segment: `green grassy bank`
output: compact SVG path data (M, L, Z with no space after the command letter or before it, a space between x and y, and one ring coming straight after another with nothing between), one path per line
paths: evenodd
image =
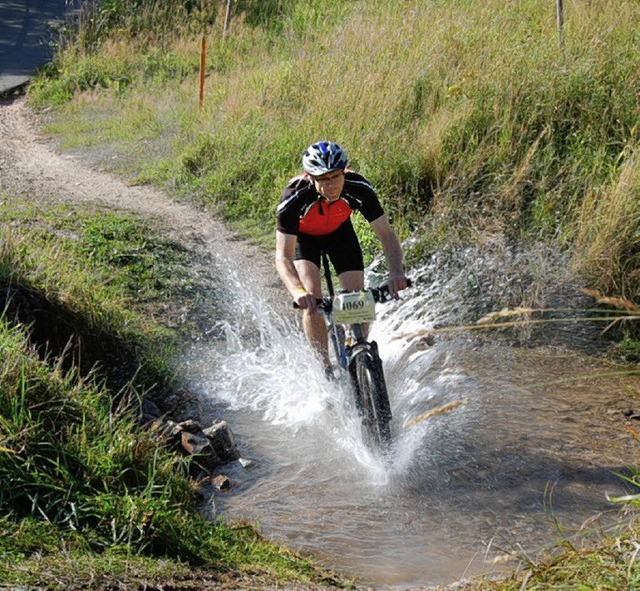
M194 589L249 572L269 580L321 581L326 576L310 562L286 549L266 542L252 526L229 526L221 519L212 520L200 511L204 497L188 460L170 449L158 429L143 428L140 421L142 398L161 400L184 385L172 362L180 340L180 331L166 325L187 297L183 290L200 288L189 272L193 262L183 246L162 238L162 231L149 222L111 210L97 210L68 206L49 207L2 193L0 209L0 308L0 509L0 586L29 589L60 589L115 588L135 589L144 584L165 585L188 578ZM169 301L161 323L156 315L157 305Z

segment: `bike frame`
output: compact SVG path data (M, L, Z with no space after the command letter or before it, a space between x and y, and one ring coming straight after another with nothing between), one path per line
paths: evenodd
M327 255L323 252L321 256L327 289L329 295L321 299L321 307L327 320L330 340L340 366L348 372L354 391L356 405L362 420L363 438L369 447L378 451L386 449L391 440L390 422L392 418L391 409L381 360L379 356L377 342L366 339L366 324L356 323L346 325L349 334L345 339L345 328L334 321L334 298L335 294ZM388 288L370 290L376 301L386 301Z
M327 286L328 297L323 298L323 303L322 308L328 321L329 329L329 338L333 344L334 350L338 358L337 361L343 369L348 369L352 358L351 351L355 345L369 345L366 340L364 328L364 324L353 324L349 325L350 332L355 342L353 346L346 347L344 329L340 326L336 324L333 318L333 301L335 294L328 257L326 253L322 251L321 256L325 281Z
M392 418L390 404L381 361L376 341L367 341L365 329L366 323L353 323L346 325L349 331L348 342L345 336L345 329L334 321L334 302L335 294L327 252L321 252L321 258L328 295L317 299L318 305L324 314L328 327L328 336L334 353L340 366L349 373L350 379L355 389L356 404L362 418L363 432L369 445L380 450L386 448L391 439L390 422ZM369 288L375 302L389 301L390 292L388 286L377 288ZM294 300L293 307L298 309L298 305ZM407 278L407 286L411 286L411 281Z

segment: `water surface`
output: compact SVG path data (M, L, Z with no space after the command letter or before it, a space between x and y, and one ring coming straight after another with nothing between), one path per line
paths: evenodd
M514 566L567 536L587 537L598 527L612 527L619 517L617 507L607 498L629 492L619 475L637 460L637 443L626 433L624 410L639 401L640 383L633 376L604 376L616 369L566 349L566 331L555 346L551 326L545 347L512 346L497 339L454 333L438 333L432 345L416 333L441 319L429 290L406 291L404 301L383 307L371 335L379 342L387 376L393 413L394 442L388 458L374 457L362 443L348 386L328 382L290 314L276 313L251 293L236 295L233 317L215 326L215 339L194 349L188 359L195 387L204 401L207 414L228 419L243 455L256 461L250 470L231 465L224 468L234 483L231 493L217 496L218 509L230 520L247 519L257 523L266 536L314 555L327 565L378 587L401 587L448 583L470 575ZM421 421L424 414L447 405L451 410Z

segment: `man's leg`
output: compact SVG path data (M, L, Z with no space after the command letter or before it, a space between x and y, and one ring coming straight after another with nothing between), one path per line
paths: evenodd
M349 271L346 271L340 274L339 277L340 282L343 288L348 291L353 291L362 290L364 287L364 272L359 270L353 270Z
M319 352L324 363L327 368L330 364L328 353L328 341L326 324L322 311L309 312L308 310L304 310L302 320L304 333L312 346ZM318 298L322 298L322 290L320 270L317 265L310 261L302 259L293 261L299 276L305 288L309 293L313 293Z

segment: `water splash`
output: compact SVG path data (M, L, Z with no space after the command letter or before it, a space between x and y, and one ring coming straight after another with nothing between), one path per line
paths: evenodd
M547 519L544 495L550 481L554 483L556 516L574 523L607 508L603 491L616 492L613 471L627 448L599 426L611 458L609 466L602 458L602 448L589 453L583 432L598 433L588 416L575 411L578 405L598 404L618 394L623 385L542 390L526 385L541 375L549 378L585 369L569 357L536 355L486 340L479 345L463 334L447 335L430 342L418 336L399 337L444 324L455 324L489 312L505 282L494 268L481 278L482 270L507 259L479 260L470 252L443 271L437 259L412 274L416 282L400 301L381 306L370 336L379 344L392 403L394 442L386 458L377 457L364 446L348 385L326 381L321 363L305 342L294 313L277 314L249 287L253 284L232 273L233 297L228 318L211 328L212 341L193 350L190 361L199 392L218 408L225 409L241 444L249 444L262 461L257 471L236 474L237 488L218 502L228 516L259 520L267 534L326 558L328 565L346 569L380 585L440 584L494 567L486 542L495 538L527 541L527 552L557 539L557 522ZM473 300L474 285L496 287L488 302ZM419 422L426 412L463 402L449 412ZM481 279L471 286L469 276Z

